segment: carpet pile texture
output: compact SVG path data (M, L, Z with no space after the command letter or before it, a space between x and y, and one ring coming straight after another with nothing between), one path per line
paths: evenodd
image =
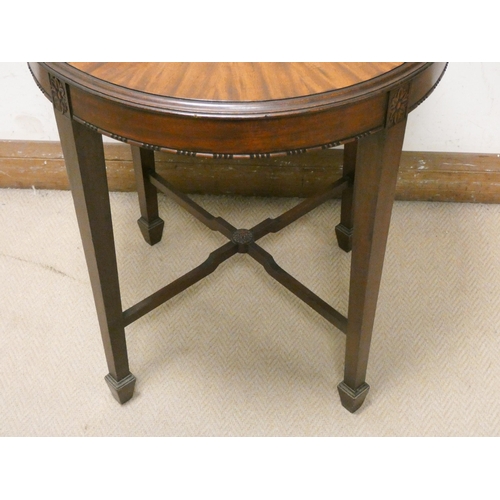
M341 407L336 387L343 377L345 336L266 274L248 255L238 254L221 265L213 274L126 328L131 371L137 378L135 397L122 407L112 397L103 379L107 372L92 295L70 192L4 189L0 191L0 290L2 309L0 320L0 436L500 436L500 205L395 202L373 336L367 382L372 386L364 405L354 416ZM111 199L123 304L130 306L204 261L210 252L228 240L212 232L166 198L160 196L160 216L165 220L164 239L152 248L144 242L137 227L138 203L134 193L111 193ZM265 236L260 242L285 269L345 315L347 306L350 256L337 248L334 229L339 220L340 203L333 199L277 234ZM295 199L194 196L201 205L240 228L250 227L268 217L275 217L299 201Z

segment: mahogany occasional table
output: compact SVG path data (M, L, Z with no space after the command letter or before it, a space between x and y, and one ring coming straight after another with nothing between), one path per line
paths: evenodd
M39 87L53 104L92 286L109 372L105 379L115 398L122 404L132 397L136 378L129 371L125 327L209 274L221 263L237 253L246 253L262 265L268 273L347 335L344 379L338 386L342 405L353 413L363 404L369 389L365 379L371 338L407 115L432 92L445 71L446 63L30 63L29 67ZM154 152L162 150L183 155L219 158L260 157L297 154L342 145L344 149L343 177L277 218L265 220L250 229L233 227L229 222L211 215L155 172ZM157 191L165 193L212 230L218 231L228 238L228 243L211 253L203 264L126 310L122 309L102 139L103 134L130 144L135 168L140 211L139 227L147 243L153 245L160 241L164 224L158 213ZM342 191L341 218L335 229L338 243L343 250L352 252L348 314L346 318L277 265L273 258L257 243L265 234L278 231Z

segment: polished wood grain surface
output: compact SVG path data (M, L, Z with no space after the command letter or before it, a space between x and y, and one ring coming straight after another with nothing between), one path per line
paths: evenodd
M335 146L395 124L428 96L439 81L446 67L445 63L412 62L407 63L191 63L83 63L42 62L28 64L39 86L56 108L103 134L133 145L180 154L230 158L296 154Z
M196 63L182 62L177 63L89 62L71 62L70 65L92 76L119 86L151 94L189 99L224 101L260 101L282 99L312 95L347 87L367 81L384 74L404 64L393 62L348 63L332 62L263 63L259 62Z
M156 167L159 173L184 192L195 194L262 196L308 197L342 175L342 149L329 149L320 152L270 158L231 160L207 158L196 158L160 152L156 152ZM410 152L403 150L395 199L406 201L430 201L470 203L489 203L500 204L500 158L496 154L424 152ZM69 186L63 158L59 142L41 141L18 141L0 140L0 188L67 190ZM130 148L126 144L106 142L104 146L106 158L109 189L115 191L137 192L134 176Z

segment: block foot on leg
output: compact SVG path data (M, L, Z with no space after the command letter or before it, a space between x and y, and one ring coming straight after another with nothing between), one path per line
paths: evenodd
M338 224L335 228L335 230L339 247L346 252L350 252L352 249L352 241L353 229L347 227L342 224Z
M121 404L123 404L132 398L134 390L136 379L134 375L130 374L118 382L110 373L104 378L109 387L114 398Z
M146 242L153 245L159 242L162 238L163 229L164 225L164 221L160 218L155 218L152 222L148 222L143 216L137 222L139 226L141 232Z
M362 405L368 393L369 389L369 385L365 383L361 384L355 391L344 382L341 382L338 386L339 393L342 405L350 412L353 413L357 411Z

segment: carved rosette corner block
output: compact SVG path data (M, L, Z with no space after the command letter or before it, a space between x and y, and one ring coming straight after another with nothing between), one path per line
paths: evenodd
M408 108L410 93L410 83L407 83L392 90L389 95L389 101L387 110L386 125L387 128L391 127L404 120L408 113Z
M54 108L63 114L69 114L69 102L66 84L54 76L49 74L50 87L51 91L52 101Z

